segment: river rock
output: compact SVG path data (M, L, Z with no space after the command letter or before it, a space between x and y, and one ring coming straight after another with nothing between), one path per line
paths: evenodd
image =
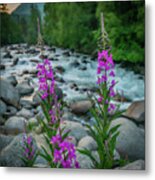
M5 121L4 117L0 116L0 126L3 125L4 125L4 124L6 120ZM0 128L0 131L2 134L1 130Z
M1 90L0 96L4 101L5 102L8 104L10 104L18 108L19 106L19 102L20 96L18 92L9 82L5 80L0 78L0 82Z
M95 140L90 136L86 136L84 137L79 141L78 146L79 149L86 149L91 150L89 151L96 150L97 149L97 145Z
M72 112L78 115L86 114L92 106L92 105L91 101L87 100L81 100L83 101L79 101L72 104L71 105L70 107Z
M82 138L88 135L87 134L87 133L83 126L79 123L78 122L68 121L64 121L61 125L62 128L65 127L65 132L67 131L71 131L69 132L69 136L72 136L76 138L77 141L78 139L78 141Z
M76 156L77 160L79 163L81 169L91 169L93 165L93 164L90 158L89 157L78 152L76 152Z
M55 68L56 72L61 74L65 72L65 69L61 66L56 66Z
M0 99L0 115L2 115L6 112L7 108L6 104Z
M134 102L130 105L125 114L126 116L133 119L137 122L140 123L144 123L145 119L145 101L137 101L135 102Z
M6 134L18 134L26 131L26 123L27 123L25 118L21 117L13 116L14 117L10 117L5 123L4 129L5 129Z
M0 70L5 70L5 65L1 64L0 65Z
M12 140L13 140L14 136L8 135L6 135L0 134L0 153L4 147L5 148Z
M121 124L120 128L119 126L119 131L120 133L117 138L116 144L116 148L120 155L121 155L130 159L130 160L134 160L143 159L145 158L145 136L144 131L140 131L142 130L136 126L136 124L129 120L125 118L120 118L113 120L111 126L112 127L116 125Z
M6 79L8 82L14 86L18 85L17 84L17 81L15 76L8 76Z
M12 66L18 65L16 64L19 62L19 58L14 58L13 61Z
M17 109L15 107L11 106L7 106L7 110L4 115L6 118L10 118L8 117L13 116L17 113Z
M3 149L0 154L0 166L15 167L21 167L25 166L24 162L22 161L20 157L24 156L23 155L23 146L22 148L23 142L23 134L19 134L19 135L14 137L14 138L9 145L4 148ZM34 138L33 139L34 149L37 150L37 148Z
M19 93L21 96L28 95L32 94L34 90L27 82L23 82L19 83L16 87L18 89Z
M65 50L62 54L65 56L70 56L70 51L69 50Z
M80 65L80 63L76 60L70 63L70 67L75 68L79 67Z
M34 117L34 113L29 110L25 108L21 108L23 109L17 113L17 116L21 116L27 119Z
M135 161L126 165L123 167L122 167L118 169L125 170L145 170L145 164L144 160L139 160Z
M27 100L21 98L20 101L20 105L25 108L28 109L32 109L32 105L31 101Z
M10 58L8 59L13 58L11 54L9 53L11 52L7 52L3 57L4 58Z

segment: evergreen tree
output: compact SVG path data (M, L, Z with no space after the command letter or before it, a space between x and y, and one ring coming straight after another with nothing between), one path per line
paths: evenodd
M28 21L27 28L27 34L28 32L27 36L27 40L26 41L30 44L35 44L37 43L38 33L38 24L37 19L39 18L41 20L39 11L36 5L35 4L31 4L31 13L30 17Z

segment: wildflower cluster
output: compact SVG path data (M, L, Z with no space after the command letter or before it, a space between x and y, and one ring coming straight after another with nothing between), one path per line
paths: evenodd
M52 67L49 60L47 59L45 59L43 63L44 64L38 64L37 68L38 70L38 74L37 74L39 81L39 90L42 94L41 97L43 100L47 98L50 95L54 94L54 84L55 86L54 76L53 72ZM48 79L51 80L50 88L48 85Z
M75 148L73 144L67 141L68 131L67 133L63 133L63 129L60 128L60 124L62 121L62 110L63 106L62 104L62 100L58 100L57 93L56 95L54 76L51 64L49 60L47 59L46 58L42 64L38 64L37 69L38 69L39 87L40 95L42 99L42 101L41 106L43 111L46 118L47 123L43 123L45 122L41 120L39 120L42 125L43 129L45 133L45 138L50 148L50 153L45 150L47 149L43 148L43 149L44 154L39 154L48 161L51 167L62 167L67 168L78 167L78 162L76 161ZM60 134L65 134L61 137Z
M52 137L51 142L51 143L54 147L54 157L53 162L56 163L65 168L79 168L79 164L76 159L76 152L74 144L66 140L62 140L64 139L58 134L58 135Z
M116 82L113 78L115 77L114 67L115 67L112 57L112 54L109 55L108 52L108 50L103 50L102 52L98 52L98 62L97 73L98 75L97 84L101 86L102 88L107 89L107 92L103 93L103 91L100 92L98 100L99 103L103 103L108 106L107 107L108 112L113 112L116 108L116 106L112 103L110 102L110 98L114 97L116 94L114 90L114 85L115 87Z
M31 136L27 136L25 133L23 136L23 143L22 141L23 147L22 145L23 149L23 156L22 160L24 161L25 165L29 167L32 166L33 166L33 164L37 156L37 153L34 146L33 140Z

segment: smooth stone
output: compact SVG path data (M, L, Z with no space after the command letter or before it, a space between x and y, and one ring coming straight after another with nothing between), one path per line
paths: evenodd
M81 138L82 138L86 136L87 136L87 132L86 131L82 125L80 123L71 121L63 121L63 123L61 125L62 128L65 127L65 132L67 131L71 131L69 132L69 136L71 136L75 137L78 142Z
M2 115L6 112L7 108L6 104L0 99L0 115Z
M19 93L21 96L28 95L32 94L34 90L30 85L29 86L27 82L22 82L20 83L16 86L16 87L19 92Z
M5 65L1 64L0 65L0 70L5 70Z
M4 124L6 120L1 116L0 117L0 125L4 125ZM1 133L1 129L0 131Z
M21 116L27 119L34 117L34 113L29 110L25 108L21 108L23 109L16 114L17 116Z
M7 81L14 86L18 85L17 84L17 81L15 76L10 76L6 78Z
M13 58L13 57L10 52L8 52L2 57L5 58L10 58L8 59L12 58Z
M91 101L87 100L81 100L83 101L79 101L72 104L70 106L72 112L79 115L86 114L92 106L92 105Z
M17 58L13 59L12 67L13 66L14 66L18 64L19 60L19 58Z
M10 118L8 117L13 116L17 113L17 109L15 107L11 106L7 106L7 110L4 115L6 118Z
M92 150L96 150L97 148L97 144L95 140L90 136L86 136L82 138L78 143L78 149L86 149L92 151Z
M50 148L46 141L45 137L44 139L44 134L38 134L40 135L35 134L34 137L35 140L38 148L41 149L42 149L42 145L47 151L48 152L50 152Z
M76 152L76 156L77 160L79 163L81 169L91 169L93 166L93 164L90 158L89 157L78 152Z
M125 117L126 116L133 119L137 122L139 123L143 123L145 120L145 101L135 101L137 102L133 102L129 107L125 113Z
M28 125L35 126L39 125L39 124L38 120L34 117L30 118L28 121Z
M9 146L9 143L13 140L14 136L8 135L6 135L0 134L0 153L4 147L5 148L8 144Z
M122 167L118 169L125 170L145 170L145 161L140 159L140 160L135 161L126 165L123 167Z
M35 105L35 107L40 105L42 101L38 94L36 92L33 97L32 103L34 107Z
M25 118L21 117L13 116L14 117L10 117L5 123L4 129L5 129L6 134L15 134L15 135L26 131L26 126L27 122Z
M15 167L24 167L25 165L25 164L21 159L20 157L24 156L23 155L23 135L25 134L20 134L14 137L14 138L9 145L4 148L1 152L0 161L0 166ZM37 149L36 143L33 137L33 141L35 152Z
M68 136L67 139L67 141L75 145L76 147L77 142L76 138L73 136Z
M75 61L70 63L70 67L75 68L79 67L80 65L80 64L76 59Z
M18 108L19 107L19 103L20 97L19 93L15 87L14 87L6 80L0 78L1 91L0 96L4 101L5 102L8 104L12 105Z
M25 108L28 109L32 109L32 105L31 101L22 99L20 99L20 105Z
M56 71L56 72L61 74L65 72L65 69L61 66L57 66L54 68Z
M120 132L117 138L116 144L116 148L120 155L125 157L131 160L145 159L145 134L143 130L142 132L140 128L136 126L136 124L129 120L125 118L119 118L114 120L113 120L111 124L111 128L119 124L121 125L118 130Z

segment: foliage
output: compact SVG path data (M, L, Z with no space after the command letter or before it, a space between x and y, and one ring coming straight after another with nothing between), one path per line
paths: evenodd
M40 153L41 156L46 159L49 164L52 168L63 168L61 167L68 168L79 167L78 163L76 160L75 149L74 145L70 142L69 143L67 139L69 132L69 131L65 132L65 128L61 128L60 125L62 122L62 112L63 108L62 99L58 100L58 98L55 91L55 84L53 71L50 63L47 59L45 60L44 60L43 64L38 64L37 68L38 70L39 87L40 97L42 100L41 106L44 114L45 116L45 120L43 119L38 118L39 122L43 128L44 133L44 137L49 147L50 151L49 153L42 145L42 147L43 153ZM48 81L50 81L50 84L48 84Z
M27 35L26 39L27 38L26 42L28 42L30 44L35 44L37 43L38 31L38 24L37 19L39 18L41 20L39 11L37 7L36 8L35 4L32 4L31 7L31 12L29 20L28 18L27 29Z
M96 47L96 43L101 31L100 26L100 13L103 12L105 21L106 29L108 33L113 48L112 51L114 59L118 61L122 61L139 62L144 63L144 15L145 11L144 6L144 1L120 1L116 2L110 1L111 2L75 3L59 3L45 4L45 16L44 33L44 37L46 41L49 45L54 45L61 46L65 48L73 48L79 51L87 53L93 54L97 51Z
M97 161L90 151L86 149L78 151L86 155L92 160L93 164L93 168L102 169L107 169L112 168L115 164L116 162L114 158L114 152L116 144L117 137L119 134L118 127L119 129L120 125L117 125L113 127L111 127L111 122L115 119L120 116L122 112L120 110L119 112L119 107L112 103L112 100L115 95L114 87L116 84L115 80L113 79L115 76L114 69L114 63L112 58L112 54L108 55L108 50L104 50L98 53L98 67L97 71L98 77L97 84L99 85L98 98L94 97L95 98L91 99L93 104L96 104L96 107L91 108L91 114L94 118L95 119L95 123L93 126L89 125L87 125L88 128L92 137L93 137L97 144L97 153L99 157L99 161L98 159Z
M78 50L76 51L91 52L95 49L96 43L93 38L93 30L95 30L96 26L95 11L96 3L90 3L92 2L88 3L59 3L45 4L45 14L44 33L44 37L46 42L51 45L52 44L66 48L72 48Z
M144 33L144 22L145 10L144 1L125 1L123 2L120 1L116 2L99 2L98 5L96 12L96 16L99 18L100 17L100 13L103 12L104 14L105 23L107 32L108 32L109 38L111 41L112 47L112 52L114 59L118 61L122 61L139 62L144 63L144 40L145 42Z
M0 15L0 22L1 38L1 45L11 44L13 43L17 43L21 42L22 38L22 32L20 26L18 26L18 25L14 19L8 14L4 12L1 12Z
M23 156L19 158L21 158L21 159L24 163L26 167L33 167L35 161L38 155L38 153L35 149L32 136L27 136L25 133L23 136L23 143L22 141L23 145L22 143L23 152Z

